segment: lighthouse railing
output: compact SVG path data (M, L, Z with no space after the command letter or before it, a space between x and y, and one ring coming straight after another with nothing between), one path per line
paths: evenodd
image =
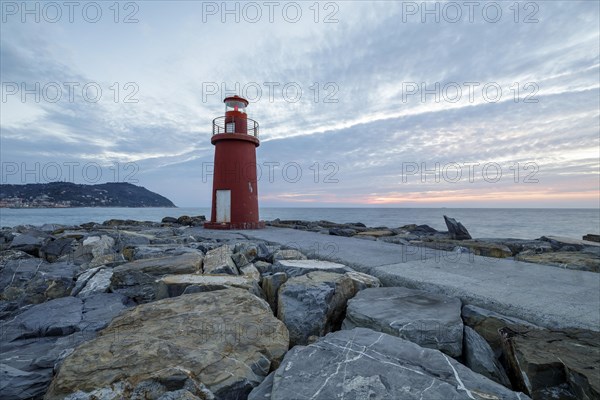
M218 117L213 120L213 135L227 133L247 134L253 136L257 138L259 137L259 123L249 118L245 118L246 124L246 132L245 132L236 125L243 121L242 119L237 119L232 122L226 122L225 116L221 116L223 117Z

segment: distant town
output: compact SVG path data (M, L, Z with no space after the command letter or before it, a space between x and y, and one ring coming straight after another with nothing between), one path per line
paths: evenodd
M150 191L142 187L127 183L107 183L95 185L87 185L64 182L51 182L53 183L14 185L0 185L0 208L59 208L82 207L176 207L170 200L156 193Z

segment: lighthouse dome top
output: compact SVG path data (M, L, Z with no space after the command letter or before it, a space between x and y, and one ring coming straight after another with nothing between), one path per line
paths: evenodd
M234 108L242 108L242 109L248 106L249 102L245 99L239 96L235 95L233 96L227 97L224 99L224 103L225 103L227 107Z

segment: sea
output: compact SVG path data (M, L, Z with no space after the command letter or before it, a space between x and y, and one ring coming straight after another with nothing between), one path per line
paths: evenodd
M389 227L398 227L409 224L426 224L438 230L446 230L443 215L454 218L463 224L474 238L511 238L532 239L551 235L581 239L584 234L600 234L600 209L547 209L519 208L515 209L503 208L260 208L260 216L262 220L272 220L278 218L284 220L326 220L338 223L360 222L372 227L384 226ZM87 222L102 222L109 219L127 219L147 221L160 221L164 216L199 215L210 216L210 208L185 208L42 208L0 209L0 226L9 227L20 225L42 225L48 223L67 225L75 225Z

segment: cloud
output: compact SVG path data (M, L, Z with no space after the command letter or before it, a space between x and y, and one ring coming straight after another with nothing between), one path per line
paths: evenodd
M264 205L305 203L314 205L381 204L543 205L542 199L552 199L552 205L598 207L600 66L597 2L542 2L534 16L539 23L522 23L532 10L519 9L518 24L509 3L502 3L502 19L496 23L487 22L478 8L472 21L449 22L445 13L437 24L432 15L406 14L406 2L377 2L372 6L357 2L334 3L338 9L321 9L316 23L314 10L303 3L301 22L289 23L276 12L273 24L263 17L259 23L221 21L221 15L203 15L202 3L182 2L175 6L147 2L139 3L138 24L113 23L109 9L97 25L78 20L73 23L21 23L18 17L2 24L1 50L3 92L0 153L4 162L29 165L52 162L98 163L107 171L135 162L137 182L170 198L180 205L208 205L212 181L207 173L212 159L211 120L223 112L221 101L226 91L237 88L253 100L248 111L261 125L261 145L257 150L261 178L258 190ZM72 100L65 91L57 103L18 94L6 96L7 83L33 88L36 82L41 85L77 82ZM90 102L82 88L86 84L101 88L103 97L97 102ZM455 164L463 165L461 179L453 183L450 173ZM499 165L503 177L495 182L490 173ZM333 11L338 23L326 24L321 21ZM490 101L498 87L503 95L496 101ZM467 164L476 165L471 183ZM17 173L2 180L23 180ZM419 171L406 171L417 164ZM441 11L449 3L438 3ZM300 179L293 175L300 168ZM522 182L529 177L537 182Z

